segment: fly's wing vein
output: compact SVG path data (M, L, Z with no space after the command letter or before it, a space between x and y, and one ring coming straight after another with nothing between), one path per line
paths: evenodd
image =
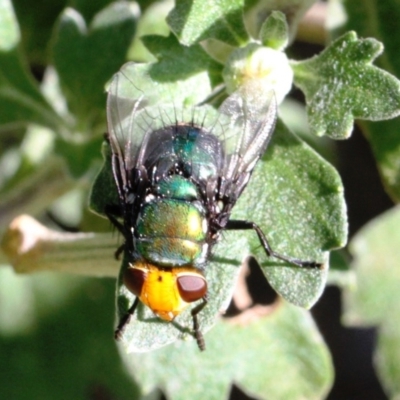
M231 95L224 101L219 110L221 116L229 119L229 124L224 126L221 135L223 136L222 141L225 147L225 153L224 166L222 175L223 181L221 189L222 195L237 199L245 187L257 162L262 156L266 150L273 133L275 127L277 115L277 107L275 97L273 91L267 92L263 91L254 84L247 84Z

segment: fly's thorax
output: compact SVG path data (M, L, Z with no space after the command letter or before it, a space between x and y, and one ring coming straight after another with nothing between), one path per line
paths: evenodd
M184 166L185 172L196 177L199 180L205 181L210 178L218 174L219 166L221 159L221 144L216 137L208 133L205 129L187 124L183 124L177 127L176 132L173 142L174 151Z
M138 296L141 302L147 306L157 315L164 320L171 321L178 315L192 302L199 300L205 296L207 292L207 282L201 271L196 268L192 267L161 268L150 264L142 260L136 260L125 270L123 276L124 284L134 295Z
M197 186L192 182L188 179L178 174L168 176L158 182L157 186L155 188L155 195L168 198L181 200L194 201L198 200L200 196Z
M205 263L208 252L208 246L206 242L208 231L208 225L205 209L200 200L194 200L198 195L196 186L188 180L180 177L175 179L168 178L165 182L161 182L157 189L159 193L147 196L146 200L142 206L137 220L136 227L135 247L138 253L151 263L166 267L183 266L187 265L200 266Z
M202 127L196 126L190 123L183 123L164 127L153 132L146 143L146 148L142 157L145 168L149 171L156 167L158 177L162 176L173 170L177 166L185 176L191 176L198 181L206 181L211 178L217 176L222 167L223 155L223 150L220 140L214 135Z

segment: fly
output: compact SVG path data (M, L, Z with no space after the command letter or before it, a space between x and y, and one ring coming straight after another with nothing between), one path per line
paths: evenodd
M109 205L104 212L124 237L123 251L128 263L122 274L124 286L137 297L116 328L115 337L120 339L140 300L162 320L171 321L192 303L198 302L191 310L193 335L200 349L204 350L205 346L198 319L198 315L207 304L207 281L205 273L212 250L223 230L254 230L268 257L273 257L303 268L320 268L322 264L312 261L305 261L276 253L270 246L264 233L256 223L251 221L230 219L232 209L245 188L258 161L265 152L274 130L277 114L277 106L273 94L260 94L259 89L251 85L244 86L227 98L219 108L218 113L209 106L178 108L173 105L156 104L137 88L138 96L133 100L123 94L124 85L133 83L120 71L112 80L107 99L108 139L111 150L111 165L120 203Z

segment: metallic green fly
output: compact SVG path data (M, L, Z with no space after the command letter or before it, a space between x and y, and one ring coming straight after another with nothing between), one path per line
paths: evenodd
M112 169L119 200L116 204L108 204L104 212L124 237L124 256L128 261L122 275L124 286L137 297L126 314L120 321L115 334L117 339L121 337L139 302L150 308L160 319L171 321L192 303L199 302L192 308L193 334L201 351L205 347L197 316L207 304L207 280L204 274L214 246L224 230L254 230L266 254L300 267L319 268L320 264L313 261L304 261L276 253L270 246L263 232L254 221L230 219L233 207L248 183L256 163L265 152L274 130L277 113L277 106L273 94L261 95L257 87L249 84L227 97L216 113L211 106L199 106L181 107L173 103L157 102L158 98L165 98L165 93L157 93L157 88L150 94L120 71L112 80L108 95L107 112ZM128 84L137 94L132 98L124 92Z

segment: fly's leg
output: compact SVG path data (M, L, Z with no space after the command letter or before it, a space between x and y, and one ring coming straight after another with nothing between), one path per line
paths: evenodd
M253 222L249 221L241 220L229 220L227 224L224 229L229 230L255 230L262 245L268 257L272 256L276 258L287 262L302 268L315 268L322 269L322 264L315 261L306 261L291 257L282 255L274 251L269 244L264 234L259 226Z
M125 239L127 236L125 232L126 232L126 230L123 224L117 220L117 218L108 210L106 210L105 213L107 217L111 223L123 236ZM123 252L126 246L126 242L124 240L124 243L118 247L114 254L114 259L119 260L121 255Z
M126 231L124 225L120 222L118 220L110 211L111 210L106 209L105 212L105 214L113 226L125 237Z
M122 339L123 334L126 327L129 323L136 309L139 302L139 298L137 296L134 302L127 312L120 321L116 329L114 334L114 338L118 341Z
M125 249L126 246L124 242L122 245L120 245L114 253L114 258L117 260L119 260L121 255Z
M191 310L191 313L193 321L193 332L198 346L201 351L205 351L205 343L203 335L200 329L198 318L198 315L207 304L207 298L203 296L203 301Z

